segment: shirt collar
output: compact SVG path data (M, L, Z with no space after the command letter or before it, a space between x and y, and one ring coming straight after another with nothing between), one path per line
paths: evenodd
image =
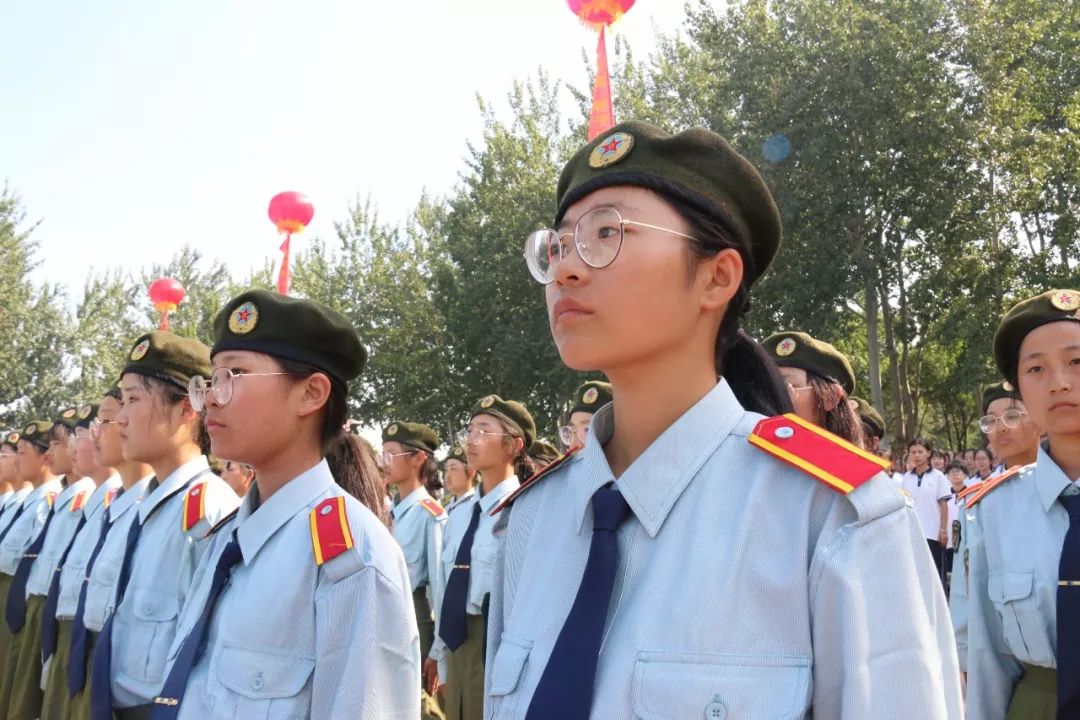
M448 510L460 504L468 501L473 498L476 492L474 487L471 487L467 492L452 500L447 507Z
M146 498L140 506L139 513L139 522L143 524L156 506L186 484L197 474L209 468L208 459L203 455L199 455L182 465L161 482Z
M316 465L285 484L266 500L260 501L257 485L253 483L240 505L237 514L237 537L245 564L250 564L258 552L279 528L325 494L336 484L324 458Z
M153 476L151 475L142 479L125 491L120 494L110 505L108 509L108 522L112 523L130 508L140 503L147 493L148 488Z
M40 500L46 493L51 492L59 494L63 488L63 486L60 478L54 478L33 489L25 499L24 504L31 505Z
M678 498L702 466L731 432L746 412L735 397L726 380L722 380L662 433L626 470L616 483L634 514L651 537L655 537ZM614 433L614 403L609 403L592 418L580 464L583 482L575 482L574 522L580 534L594 493L601 487L615 480L602 447Z
M498 484L489 492L480 497L479 502L483 513L487 514L506 496L518 489L520 482L516 475L512 475Z
M393 508L392 513L395 520L399 519L410 508L421 500L431 498L425 486L421 485L405 497L401 499L397 505Z
M1048 443L1045 441L1040 444L1034 472L1036 488L1045 511L1049 511L1063 491L1071 484L1069 479L1054 460L1050 457Z
M86 490L94 489L93 479L89 478L82 478L77 481L68 483L58 495L54 504L57 509L65 507L70 502L80 493Z

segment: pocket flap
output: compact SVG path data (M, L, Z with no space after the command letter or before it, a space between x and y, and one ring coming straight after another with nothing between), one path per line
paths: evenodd
M515 691L519 683L532 646L532 641L522 640L510 637L504 634L492 663L490 693L495 696L501 696L509 694Z
M313 658L279 655L226 646L218 659L218 674L223 685L241 696L252 699L282 698L295 696L303 690L315 667L315 662Z
M988 593L992 601L996 603L1010 602L1026 598L1031 595L1033 588L1033 573L1017 572L992 574L988 578Z
M179 601L177 594L154 589L132 588L132 607L134 616L141 620L153 622L162 622L171 620L177 617Z
M633 678L633 708L636 716L644 720L681 720L685 718L753 718L757 720L781 720L804 717L809 703L810 687L810 659L804 656L644 652L638 655Z

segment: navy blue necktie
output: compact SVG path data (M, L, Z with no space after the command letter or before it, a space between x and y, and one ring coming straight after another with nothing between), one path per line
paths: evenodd
M9 522L9 523L0 534L0 543L1 543L26 508L25 504L20 501L20 505Z
M455 559L455 563L448 579L444 594L440 618L439 635L451 651L457 650L465 641L467 637L466 615L471 561L471 552L482 509L479 498L475 501L471 519L459 546Z
M12 581L5 609L5 619L12 634L18 633L24 625L26 616L26 585L32 567L45 541L48 529L54 516L54 507L50 506L45 522L38 536L28 548L20 560Z
M115 610L105 622L93 652L91 679L91 698L90 707L92 720L112 720L111 683L112 631L115 614ZM124 596L129 579L132 559L143 526L137 514L130 525L126 541L124 554L116 589L114 608L119 608Z
M69 697L74 698L85 686L86 667L88 658L87 641L87 630L84 618L90 577L95 563L104 545L112 522L107 514L103 518L100 534L86 566L85 575L80 589L71 639L67 677ZM124 489L120 488L113 502L123 494ZM108 508L102 511L108 513Z
M212 579L208 595L201 614L182 644L160 694L154 701L155 707L152 716L152 720L171 720L177 717L190 674L204 652L206 630L218 598L227 583L232 569L242 558L240 547L233 530L232 538L219 557Z
M1057 594L1057 659L1058 681L1058 720L1080 720L1080 495L1071 495L1058 498L1069 514L1070 524L1065 537L1059 564L1059 584Z
M570 612L558 637L528 709L526 720L588 720L591 709L597 664L619 560L617 530L631 510L620 492L610 485L598 490L592 497L593 520L593 535L581 583Z
M43 612L41 632L42 661L44 665L56 650L58 631L58 621L56 615L60 589L60 582L62 569L78 535L85 524L86 518L85 511L80 518L74 533L68 543L55 568L50 581Z

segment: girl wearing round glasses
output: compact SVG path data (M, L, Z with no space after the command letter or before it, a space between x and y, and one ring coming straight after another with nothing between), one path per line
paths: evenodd
M1042 719L1080 717L1080 490L1076 487L1080 472L1080 291L1053 290L1020 302L1004 316L994 338L994 355L997 367L1019 395L1034 426L1046 432L1034 463L989 479L967 498L967 520L971 533L967 628L968 704L970 717Z
M236 513L211 531L210 547L196 573L169 654L165 681L155 701L154 718L308 717L313 718L419 718L420 656L409 575L403 555L385 523L378 470L372 457L346 429L348 384L360 374L367 356L353 325L343 315L312 301L254 289L232 299L214 321L213 379L195 378L190 383L192 403L204 413L214 455L253 466L256 478Z
M525 256L534 278L544 284L551 331L564 362L574 370L603 372L612 384L614 401L594 415L586 448L535 477L496 514L504 534L490 610L486 718L612 717L961 718L962 710L955 651L942 592L915 517L876 458L812 425L758 415L790 412L791 402L771 358L739 328L754 282L768 266L780 242L780 215L758 172L720 137L700 128L673 135L644 123L628 122L583 147L567 164L557 186L555 229L530 236ZM883 607L904 608L883 618Z
M984 415L980 420L980 429L986 436L991 447L1001 459L1006 469L1029 464L1036 461L1041 431L1028 413L1023 401L1010 383L1004 381L990 386L984 390L982 403Z

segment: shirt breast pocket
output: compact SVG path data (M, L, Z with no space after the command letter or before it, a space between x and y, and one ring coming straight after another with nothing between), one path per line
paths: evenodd
M704 718L708 720L785 720L805 717L810 699L810 658L805 656L714 654L643 652L638 655L633 677L632 700L635 717L641 720L681 720L689 718Z
M518 698L517 691L533 644L532 641L515 638L504 634L492 662L489 676L490 686L488 702L496 711L492 716L513 717Z
M1034 572L1009 572L993 574L988 577L988 593L1001 620L1004 637L1011 650L1023 661L1038 664L1049 664L1052 656L1048 641L1049 633L1038 603L1038 598L1034 591Z
M310 711L310 694L309 681L315 667L314 658L291 656L246 649L225 645L217 660L217 674L221 684L234 695L229 704L233 720L291 720L295 718L307 718Z
M118 671L131 677L146 681L154 681L162 679L166 656L175 635L179 601L176 593L149 588L131 588L130 613L118 613L115 620L116 628L114 636L124 637L123 652L118 653L117 665Z

